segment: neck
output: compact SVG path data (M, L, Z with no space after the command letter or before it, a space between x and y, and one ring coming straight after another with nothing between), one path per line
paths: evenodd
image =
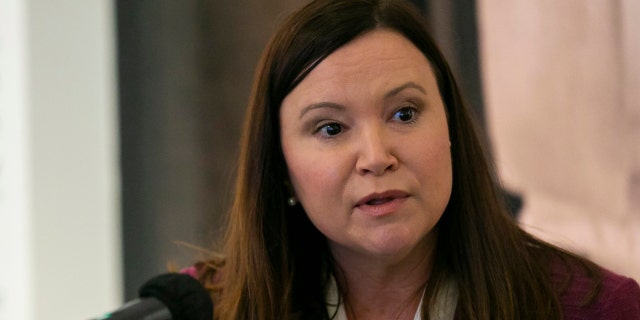
M343 255L333 252L338 271L336 280L344 298L345 308L350 319L413 319L419 304L430 273L433 257L433 241L425 240L404 257L384 258L366 257L355 255Z

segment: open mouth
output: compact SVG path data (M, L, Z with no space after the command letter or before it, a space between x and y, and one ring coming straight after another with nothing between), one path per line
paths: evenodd
M373 206L382 205L393 201L399 199L403 199L409 196L406 192L396 190L392 190L380 193L373 193L361 199L356 203L356 207L365 206L363 205L369 206Z
M386 203L391 201L395 199L396 198L388 197L384 197L386 198L373 199L369 201L366 202L366 205L378 205Z

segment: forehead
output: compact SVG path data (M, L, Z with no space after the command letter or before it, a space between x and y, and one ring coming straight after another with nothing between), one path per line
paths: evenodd
M298 96L304 92L303 97L313 92L312 96L322 95L323 92L332 93L357 88L365 87L370 90L378 89L383 90L387 87L397 85L408 81L419 82L426 86L436 85L430 63L420 50L410 41L400 33L386 29L376 29L360 36L336 50L317 65L289 95L285 100L290 100L291 96ZM358 87L358 83L364 85Z

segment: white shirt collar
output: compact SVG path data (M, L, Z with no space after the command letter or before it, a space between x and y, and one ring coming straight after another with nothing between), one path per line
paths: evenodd
M435 304L430 313L430 319L437 320L450 320L454 318L459 294L457 284L453 279L448 278L441 292L437 295ZM334 277L331 277L328 289L325 298L328 313L330 316L335 314L334 320L348 320L346 314L344 306L340 300L337 285ZM414 316L414 320L421 320L421 311L424 298L424 290L422 298Z

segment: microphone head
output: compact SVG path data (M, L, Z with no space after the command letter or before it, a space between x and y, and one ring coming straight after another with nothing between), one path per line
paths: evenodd
M172 320L213 320L213 303L209 294L204 288L199 281L189 275L176 273L167 273L155 277L146 282L139 290L139 294L140 298L145 298L152 297L158 299L166 305L172 314Z

